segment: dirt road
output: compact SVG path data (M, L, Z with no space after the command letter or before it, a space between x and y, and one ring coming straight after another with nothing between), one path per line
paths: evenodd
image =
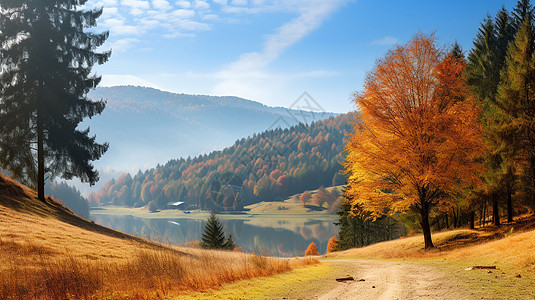
M348 275L354 277L356 281L338 282L336 286L330 286L330 289L314 296L305 297L305 298L324 299L468 299L471 295L466 295L459 287L455 281L429 267L424 265L400 261L350 260L338 260L334 261L325 261L322 263L331 264L337 270L335 274L340 277Z

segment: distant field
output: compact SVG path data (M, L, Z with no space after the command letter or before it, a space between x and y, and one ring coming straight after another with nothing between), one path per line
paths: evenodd
M303 206L298 199L299 194L290 197L282 201L266 202L261 202L247 206L243 212L222 212L218 214L219 218L224 219L249 220L254 218L271 219L300 219L305 218L319 220L333 220L338 217L327 209L325 203L321 208L310 204ZM174 209L162 210L152 213L146 207L134 208L115 206L105 206L97 208L91 208L91 214L94 215L102 214L107 215L130 215L142 218L175 218L198 219L204 219L208 217L211 212L202 210L191 210L190 213L185 213L181 210ZM328 191L335 189L341 190L341 186L325 188ZM317 190L310 191L311 195L315 194Z

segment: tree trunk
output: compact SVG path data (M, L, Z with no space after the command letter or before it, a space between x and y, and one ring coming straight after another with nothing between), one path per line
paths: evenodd
M421 211L420 209L421 217L421 226L423 233L424 237L425 249L429 249L434 248L434 246L432 242L430 226L429 221L429 204L425 199L424 201L425 198L421 196Z
M475 229L475 213L476 212L472 211L470 213L470 229Z
M38 168L37 189L38 199L45 203L44 187L45 185L44 175L45 176L44 160L43 131L43 126L41 118L41 113L38 107L37 112L37 148Z
M499 205L498 199L498 195L496 194L495 194L493 196L493 219L494 225L499 227L500 225Z
M509 223L513 222L513 215L514 215L512 203L512 190L510 181L507 185L507 213L508 211L507 218Z

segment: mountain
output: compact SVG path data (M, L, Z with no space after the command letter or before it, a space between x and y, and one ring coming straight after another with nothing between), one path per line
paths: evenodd
M98 141L106 141L110 143L110 148L100 160L95 162L95 166L103 171L102 176L113 169L127 171L147 168L174 158L191 156L224 148L240 138L277 127L286 128L301 122L309 123L336 115L323 112L321 108L307 93L294 102L287 103L291 109L279 107L270 107L260 103L235 97L221 97L170 93L151 88L128 86L98 88L90 92L89 96L94 99L103 99L107 101L107 106L103 113L83 123L81 127L91 126L91 133L96 134ZM301 111L301 107L316 112Z
M91 193L88 198L93 206L113 204L138 207L145 205L156 208L167 208L170 202L184 202L183 207L223 210L241 210L243 206L262 201L280 200L292 195L324 186L339 185L344 183L344 177L339 173L342 168L343 148L347 135L351 130L351 123L354 115L349 113L311 123L310 125L302 124L283 129L279 128L265 131L248 138L242 138L227 148L191 158L174 159L149 170L135 174L123 174L119 178L106 182L100 191Z

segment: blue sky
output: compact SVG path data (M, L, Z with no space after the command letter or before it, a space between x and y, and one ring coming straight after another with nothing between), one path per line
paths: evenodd
M346 112L354 109L351 99L353 92L361 90L365 75L383 55L397 43L406 43L416 32L435 33L440 45L449 45L457 40L466 51L470 49L479 24L488 13L494 15L503 4L510 10L517 1L471 0L467 1L371 0L185 0L89 0L88 7L105 7L97 30L110 30L110 38L102 49L112 49L113 53L109 62L93 69L103 77L102 86L122 85L126 84L149 86L178 93L239 96L269 105L287 107L306 90L327 111Z

